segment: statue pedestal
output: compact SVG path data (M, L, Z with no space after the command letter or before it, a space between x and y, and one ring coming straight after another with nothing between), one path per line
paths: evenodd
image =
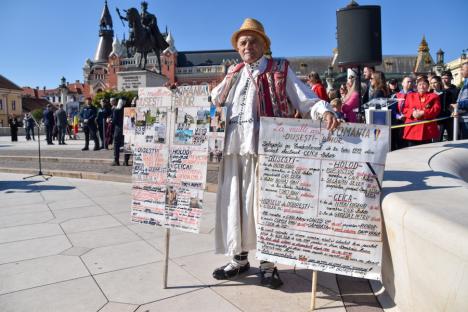
M157 73L145 70L135 70L133 71L125 71L117 73L117 87L118 91L138 91L138 88L149 87L156 87L163 86L168 80L168 78L164 76Z

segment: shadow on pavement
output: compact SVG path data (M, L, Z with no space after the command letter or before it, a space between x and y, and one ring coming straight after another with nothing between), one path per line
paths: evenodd
M0 191L5 191L5 193L14 193L17 191L26 191L27 193L38 192L49 190L62 191L70 190L75 188L74 186L70 186L48 185L43 185L37 184L45 181L39 181L29 180L27 181L0 181Z
M459 187L459 186L428 186L429 179L438 177L456 179L460 178L449 173L437 171L423 171L419 172L411 171L402 171L390 170L384 172L384 181L401 182L407 182L410 184L394 187L384 187L383 189L384 195L397 192L403 192L425 190L450 188Z
M260 276L257 268L252 268L249 272L231 280L227 280L217 284L182 285L178 286L170 286L166 289L202 288L206 288L207 287L214 288L248 286L254 286L263 287L260 283ZM298 274L298 270L288 269L290 270L279 270L280 276L284 283L285 284L275 291L287 293L311 293L311 281ZM319 284L317 289L325 295L318 296L319 298L335 300L338 293L330 289Z

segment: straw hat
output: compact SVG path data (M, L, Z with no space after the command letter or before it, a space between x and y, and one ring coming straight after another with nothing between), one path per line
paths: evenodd
M246 18L238 31L234 32L234 33L231 38L231 42L233 47L237 50L237 41L242 32L249 31L255 32L257 34L264 40L266 47L265 52L269 51L270 49L270 40L268 37L265 33L263 25L257 20L252 18Z

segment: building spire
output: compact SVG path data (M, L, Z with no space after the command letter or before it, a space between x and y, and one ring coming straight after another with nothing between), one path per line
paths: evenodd
M106 0L104 6L101 16L100 20L99 35L100 39L97 47L94 59L95 62L102 62L107 61L109 55L112 51L112 46L114 34L113 30L112 19L108 7Z
M429 52L429 49L428 44L426 40L425 35L423 35L421 42L418 49L418 52Z
M102 14L101 13L100 24L100 29L112 29L113 27L112 19L108 8L107 1L108 0L105 0L105 3Z

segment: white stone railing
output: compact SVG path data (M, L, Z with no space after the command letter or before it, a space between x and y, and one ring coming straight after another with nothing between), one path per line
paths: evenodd
M385 289L381 302L384 308L390 308L396 304L396 309L402 312L457 311L467 311L468 303L468 140L463 141L435 143L396 151L389 154L387 160L383 186L384 186L382 208L385 224L383 262L383 282Z
M223 65L214 65L212 66L203 66L181 67L177 67L176 70L176 74L180 76L187 75L202 75L223 74L225 71L225 66Z

